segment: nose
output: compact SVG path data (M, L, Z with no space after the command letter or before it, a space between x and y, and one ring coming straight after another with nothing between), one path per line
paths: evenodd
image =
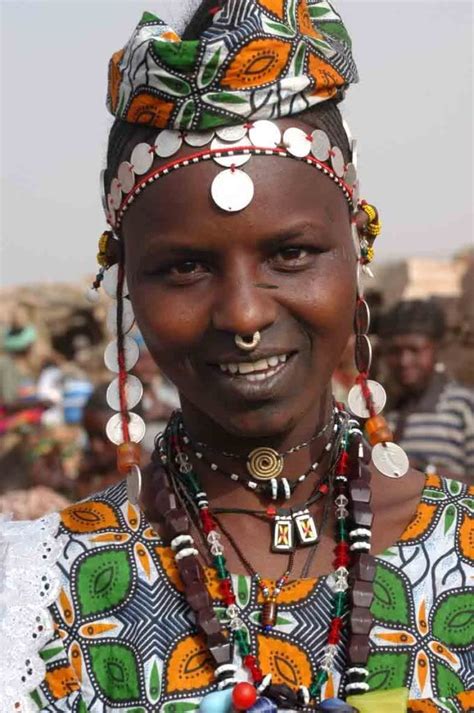
M278 307L273 295L274 291L264 289L258 285L258 280L250 266L241 265L224 277L213 308L212 321L213 326L216 330L225 331L245 337L249 337L258 331L262 331L275 322Z

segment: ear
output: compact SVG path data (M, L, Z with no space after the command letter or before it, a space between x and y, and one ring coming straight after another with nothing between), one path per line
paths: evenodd
M367 214L361 208L354 214L354 221L358 231L364 231L367 227L369 223L369 218Z

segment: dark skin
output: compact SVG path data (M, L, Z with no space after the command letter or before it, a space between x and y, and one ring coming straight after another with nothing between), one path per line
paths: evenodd
M404 396L419 396L426 388L433 374L435 364L437 359L438 345L434 340L423 334L407 334L392 335L386 343L385 358L388 367L396 382L400 387Z
M313 436L329 419L331 407L330 377L340 358L352 328L356 291L356 258L352 242L348 206L341 191L327 177L297 161L254 157L244 168L255 182L255 196L250 206L235 215L222 212L210 201L208 187L220 169L209 162L172 174L147 188L125 216L123 225L128 285L137 320L150 352L161 370L175 383L180 393L184 420L191 436L218 449L244 454L258 446L268 445L282 451ZM375 553L394 543L414 514L425 478L413 472L402 484L373 474L373 500L376 513L374 535ZM268 553L269 525L254 518L225 515L221 519L262 575L275 578L286 568L286 557ZM269 503L199 463L195 464L213 507L265 508ZM274 355L287 355L287 361L277 374L260 381L221 371L219 364L253 361ZM284 475L291 479L305 471L320 452L324 439L285 459ZM327 526L310 573L311 577L332 571L333 547L332 530ZM263 339L251 356L235 347L234 334L250 335L259 329ZM304 501L314 488L313 478L307 478L288 505ZM245 572L234 550L223 538L230 571ZM293 575L298 576L307 553L299 550ZM232 462L232 469L245 474L245 465ZM299 124L294 120L279 122L282 127ZM214 458L229 470L229 461ZM317 521L321 518L318 506L313 511Z

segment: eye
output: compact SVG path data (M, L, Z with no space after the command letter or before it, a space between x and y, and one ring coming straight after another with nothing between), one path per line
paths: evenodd
M312 254L314 251L302 246L286 246L288 247L281 248L274 256L272 260L274 264L278 269L285 270L293 270L301 269L309 265L313 256Z
M306 258L309 254L308 251L301 247L288 247L279 251L279 256L286 262L292 262Z
M202 263L196 260L184 260L168 266L163 271L164 277L169 281L175 284L185 284L193 282L209 272L208 267Z

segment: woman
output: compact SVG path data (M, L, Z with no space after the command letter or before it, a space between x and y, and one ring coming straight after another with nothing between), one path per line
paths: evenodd
M306 709L347 711L470 710L468 659L468 499L462 485L416 472L407 473L407 458L393 442L382 416L383 388L369 380L368 312L358 284L358 270L370 261L379 225L376 209L358 202L354 144L347 136L337 106L346 86L357 78L347 33L334 9L325 1L228 0L202 3L181 40L167 25L146 12L126 48L111 59L108 105L117 118L111 133L104 181L107 213L115 238L105 233L98 249L102 268L95 283L117 298L110 321L117 337L106 350L106 363L118 376L110 387L109 402L116 411L106 430L118 447L118 467L128 480L43 522L28 525L32 533L6 526L8 582L28 589L21 598L10 596L13 665L2 675L9 705L26 706L27 695L43 711L204 711ZM140 383L126 375L138 358L138 346L126 335L135 318L156 363L179 389L182 411L173 416L142 475L137 444L145 429L131 410L141 396ZM331 400L330 378L352 330L355 314L358 383L349 400L354 413L365 420L373 453L362 438L359 422Z

